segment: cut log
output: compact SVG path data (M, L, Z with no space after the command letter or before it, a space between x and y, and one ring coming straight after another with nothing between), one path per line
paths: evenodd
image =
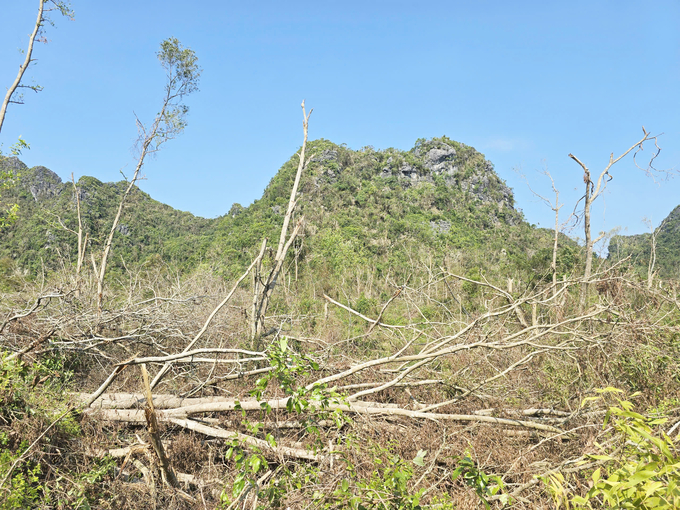
M371 403L353 402L349 405L337 404L330 404L327 409L360 414L391 416L403 416L408 418L468 422L478 422L533 429L556 433L563 433L564 431L558 428L547 424L524 420L520 420L479 415L464 415L414 411L395 407L377 407ZM159 420L181 419L195 414L232 411L237 409L236 400L211 402L157 411ZM145 423L146 421L142 410L128 409L102 409L90 408L85 410L85 413L107 421L111 421L135 423ZM253 411L262 409L260 404L257 400L240 401L240 409ZM285 410L288 399L279 399L267 401L271 408Z

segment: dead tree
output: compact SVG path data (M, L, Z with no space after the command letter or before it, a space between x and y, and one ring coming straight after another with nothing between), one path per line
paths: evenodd
M76 186L74 177L72 173L72 180L76 202L77 210L78 224L77 243L78 241L77 250L78 252L77 257L76 276L77 280L77 284L79 284L80 275L84 261L85 254L89 235L89 233L85 233L85 237L83 240L83 228L80 201L80 189Z
M32 62L34 62L33 55L34 44L36 40L41 40L39 37L46 21L50 21L46 18L48 12L58 10L61 14L73 19L73 11L68 7L67 3L54 0L39 0L38 15L32 32L29 38L28 48L25 52L25 58L18 71L16 78L8 89L0 109L0 132L3 125L8 105L11 103L22 104L23 102L21 96L15 98L15 94L19 88L28 88L38 93L43 88L38 85L22 85L22 80L25 73ZM52 7L47 6L52 3ZM47 41L43 37L43 42Z
M579 303L581 311L586 307L592 270L593 245L603 238L605 234L601 233L597 238L593 240L591 230L591 214L592 204L604 191L607 185L613 178L609 172L611 167L635 149L634 160L638 152L643 150L644 142L654 140L656 150L645 170L648 174L654 169L653 162L661 150L657 143L657 136L652 136L643 126L643 137L615 159L613 152L610 155L610 159L607 165L594 182L591 177L591 172L586 165L570 152L569 157L578 163L584 172L583 179L585 186L583 217L584 225L586 259Z
M559 190L556 188L554 180L551 175L546 169L543 173L550 178L553 191L555 195L555 200L554 204L548 199L533 190L527 180L527 185L532 193L548 205L555 214L555 220L552 259L551 266L552 278L553 294L557 293L557 258L559 234L570 222L574 215L573 213L564 221L560 224L559 219L559 211L565 205L559 203Z
M295 179L291 192L287 211L284 218L276 253L273 260L272 268L265 279L261 274L261 258L255 269L253 280L253 299L251 313L251 333L253 346L264 333L264 321L271 297L288 251L290 247L300 232L303 226L304 218L298 219L292 232L288 235L289 226L297 205L297 192L303 171L306 166L305 154L308 135L308 121L313 109L306 113L304 100L301 105L303 116L303 131L304 135L303 144L299 156L299 162ZM263 242L263 248L266 248L267 238Z
M657 239L659 233L663 227L666 222L667 218L662 221L662 223L655 229L653 225L649 219L645 220L645 222L649 227L651 232L650 243L650 248L651 250L648 265L647 284L647 288L650 289L652 288L656 259Z

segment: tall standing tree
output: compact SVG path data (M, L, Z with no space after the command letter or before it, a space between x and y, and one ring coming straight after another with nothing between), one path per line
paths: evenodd
M38 85L23 85L22 81L27 70L34 61L33 54L35 41L45 42L44 33L44 27L46 23L53 24L49 17L49 12L56 11L73 20L73 12L68 3L56 0L38 0L38 15L32 32L30 36L27 48L24 52L25 56L24 61L20 66L16 77L8 89L0 108L0 132L1 134L8 106L12 103L23 104L22 89L28 89L38 92L43 88ZM16 217L18 205L11 203L7 204L0 204L0 228L12 223ZM16 177L15 172L0 168L0 191L12 186ZM11 146L10 155L19 155L22 149L26 149L30 146L20 137L17 142ZM0 151L0 158L2 158L2 151Z
M592 273L593 246L606 235L602 233L593 241L591 230L591 211L593 202L604 192L608 184L613 178L609 172L612 167L623 158L633 151L635 151L633 159L637 166L636 156L643 148L644 142L653 141L655 145L655 151L646 167L642 169L649 174L654 170L653 163L661 150L657 143L657 136L652 136L643 126L643 137L615 159L614 153L610 153L610 160L594 182L591 177L591 172L586 165L570 152L569 157L579 164L584 172L583 179L585 186L584 205L583 214L585 241L586 258L583 282L580 295L579 304L581 311L585 308L589 291L589 284Z
M194 51L188 48L184 48L176 38L169 38L161 43L161 48L157 56L166 74L166 83L160 111L148 128L137 118L136 120L139 133L138 143L141 148L135 170L120 200L118 209L102 251L100 262L98 267L93 255L92 259L97 279L97 300L98 310L101 315L103 304L103 291L108 259L115 234L127 199L139 178L146 156L159 151L164 143L180 135L187 125L186 119L189 109L183 102L185 96L198 90L198 84L201 72Z

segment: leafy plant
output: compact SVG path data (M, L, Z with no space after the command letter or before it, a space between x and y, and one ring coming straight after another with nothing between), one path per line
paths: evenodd
M660 428L668 419L649 417L634 411L634 404L630 401L615 396L617 403L609 408L603 424L604 429L610 422L614 433L613 441L606 446L598 445L602 453L590 456L580 464L595 462L599 465L589 477L590 490L583 496L574 494L567 488L566 477L558 472L541 478L550 491L558 507L577 510L594 508L631 509L671 509L680 507L680 455L673 440ZM583 403L602 399L604 394L615 394L623 392L613 387L598 391L602 396L585 398Z
M355 468L346 457L348 476L339 483L332 495L316 493L314 499L324 504L323 508L347 508L355 510L387 509L394 510L419 510L423 508L421 501L426 492L424 488L413 490L409 485L415 474L414 466L423 467L426 451L421 450L410 463L400 457L376 445L372 460L376 466L369 479L361 479L357 477ZM352 448L351 439L348 443L348 448ZM435 508L444 508L443 504Z
M41 466L30 461L20 460L23 454L28 447L28 442L22 441L17 450L13 452L8 448L9 438L3 431L0 435L0 479L5 479L8 475L11 468L12 474L8 483L9 487L3 488L3 493L0 497L0 510L23 508L28 508L39 502L42 497L43 487L40 482Z
M510 500L509 495L502 494L504 487L502 479L496 475L489 475L480 470L475 462L468 453L459 460L458 465L452 474L452 481L461 477L464 483L475 490L475 491L487 509L491 507L487 498L501 493L499 499L503 504L507 504Z
M11 224L16 220L19 207L18 203L5 203L0 201L0 229ZM0 194L5 191L16 185L19 176L17 172L2 168L1 163L4 158L0 152Z
M329 409L330 404L339 402L341 397L336 392L327 390L326 386L316 386L311 389L297 385L298 378L308 375L311 370L319 370L319 364L310 358L296 352L289 347L287 338L283 337L270 346L267 352L273 370L257 380L250 394L261 401L262 419L255 422L243 421L250 433L256 437L265 426L265 418L273 412L271 406L266 402L265 395L270 384L275 383L288 397L286 407L287 411L304 417L305 430L318 438L319 430L316 424L321 419L333 419L337 426L341 426L346 419L341 411ZM265 489L260 489L257 478L270 468L261 449L253 446L245 447L235 439L226 454L226 458L235 462L237 473L230 494L223 490L221 497L223 505L231 504L232 499L243 500L251 490L256 490L258 497L264 498L272 506L278 505L283 496L283 483L272 483ZM273 449L277 446L276 440L271 433L265 433L265 439ZM236 410L241 407L237 403ZM292 475L287 471L286 476Z

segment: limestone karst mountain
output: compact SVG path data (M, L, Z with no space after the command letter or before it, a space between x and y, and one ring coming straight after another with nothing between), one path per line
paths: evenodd
M391 270L407 273L427 258L472 272L498 267L527 274L531 278L549 272L552 245L550 232L527 225L516 206L513 193L495 171L492 163L471 147L444 137L429 140L419 139L410 151L367 147L356 151L323 139L309 143L310 161L300 186L298 215L305 218L305 229L292 252L298 273L343 274L357 270L370 270L378 276ZM261 197L249 206L225 205L225 215L215 219L200 218L158 202L137 188L132 194L115 237L113 267L160 260L186 271L203 265L230 278L250 262L262 238L276 236L282 222L297 163L295 154L274 176ZM1 166L21 176L6 198L20 204L19 220L2 231L0 253L4 266L12 265L36 273L40 268L74 264L77 236L67 229L77 230L76 202L73 185L43 166L28 169L18 158L2 158ZM89 235L89 250L97 250L108 230L125 183L103 183L92 177L82 177L77 183L85 232ZM664 274L677 273L680 206L669 216L658 236L657 265ZM619 257L632 253L640 265L648 260L648 236L616 236L609 251ZM561 274L577 272L579 261L577 244L563 236L558 263Z

